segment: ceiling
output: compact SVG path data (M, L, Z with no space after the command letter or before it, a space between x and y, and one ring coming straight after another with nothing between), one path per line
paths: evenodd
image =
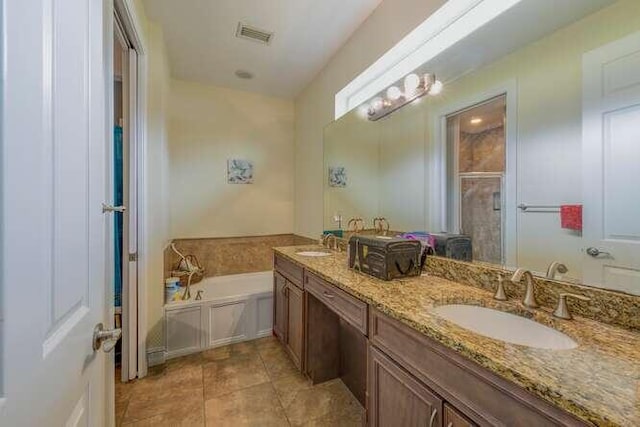
M287 98L293 98L309 83L334 54L377 6L382 0L242 0L144 0L145 11L150 19L162 27L168 54L172 77ZM254 41L237 38L235 34L239 21L248 25L275 33L269 46ZM252 80L244 80L235 76L236 70L247 70L255 76Z

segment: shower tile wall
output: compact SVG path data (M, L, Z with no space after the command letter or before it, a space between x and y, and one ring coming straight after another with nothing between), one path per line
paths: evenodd
M473 244L472 251L474 260L502 264L501 213L499 196L501 185L501 178L461 178L461 226L464 233L471 236Z
M504 127L500 126L478 133L472 133L460 132L459 153L459 173L476 172L503 172L505 168L504 135Z
M464 233L471 236L473 244L473 260L496 263L502 263L502 233L501 197L502 177L471 177L462 177L460 182L461 206L461 226ZM459 146L459 170L461 174L476 172L493 173L503 173L505 169L505 158L504 127L500 126L477 133L471 133L461 132Z
M186 255L195 255L205 270L206 277L255 272L266 271L272 269L273 247L309 244L317 243L315 240L291 234L275 235L249 237L212 238L190 239L176 239L174 242L179 251ZM165 277L169 277L172 271L177 265L180 259L169 246L164 251L164 259Z

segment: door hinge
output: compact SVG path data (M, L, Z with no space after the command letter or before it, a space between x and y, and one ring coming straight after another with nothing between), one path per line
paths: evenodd
M128 258L129 261L132 262L137 262L138 260L138 253L136 252L132 253L129 253Z

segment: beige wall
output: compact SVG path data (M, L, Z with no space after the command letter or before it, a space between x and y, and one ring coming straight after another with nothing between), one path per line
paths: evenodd
M171 84L169 137L170 203L170 238L191 238L249 236L292 233L293 229L293 147L294 109L292 101L197 83L173 80ZM226 184L226 161L231 158L247 159L254 162L254 184Z
M146 313L147 331L146 342L149 350L163 345L162 325L164 289L164 249L169 240L167 179L168 145L166 117L169 89L169 69L161 27L147 20L141 0L136 0L134 4L137 16L140 22L146 46L146 70L147 74L146 101L147 118L146 129L146 205L144 209L146 213L146 222L147 246L140 248L147 262L141 284L146 290Z
M443 4L445 0L385 0L354 33L344 46L336 53L327 65L296 99L295 144L295 233L310 237L317 236L321 233L323 222L323 128L334 119L334 97L337 92L381 56Z
M334 215L338 214L342 215L342 229L348 229L348 219L359 216L365 220L365 227L372 227L371 219L378 216L379 206L380 148L380 140L379 129L376 123L364 121L357 116L347 115L344 120L340 120L325 128L324 133L324 165L323 176L324 198L324 229L333 230L338 229L338 223L334 221ZM347 187L330 187L329 182L329 169L332 165L345 167L347 178Z

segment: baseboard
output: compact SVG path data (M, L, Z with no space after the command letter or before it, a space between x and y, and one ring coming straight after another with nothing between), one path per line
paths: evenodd
M261 338L271 336L273 335L273 333L272 329L265 329L267 330L260 331L256 334L256 338Z
M166 363L166 351L164 347L154 347L156 348L151 348L147 350L147 363L149 367L160 365Z

